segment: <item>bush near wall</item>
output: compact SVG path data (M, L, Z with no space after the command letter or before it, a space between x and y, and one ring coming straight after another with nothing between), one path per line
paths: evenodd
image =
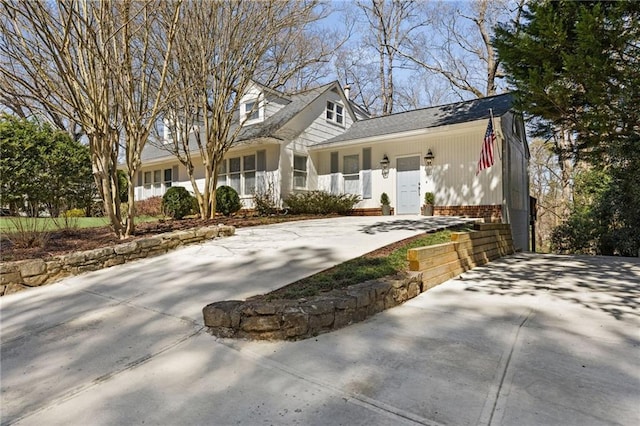
M136 216L144 216L157 217L163 215L162 210L162 197L158 196L154 196L143 200L135 201L135 208Z
M311 191L307 192L290 194L284 201L285 206L288 208L290 213L295 214L322 214L320 215L335 213L344 215L349 213L360 200L359 196L351 194L333 194L323 191Z

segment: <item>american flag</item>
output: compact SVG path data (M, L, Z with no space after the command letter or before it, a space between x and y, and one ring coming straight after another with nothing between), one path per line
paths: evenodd
M481 151L480 156L477 167L476 176L483 170L491 167L494 163L494 144L496 137L493 128L492 120L490 118L484 138Z

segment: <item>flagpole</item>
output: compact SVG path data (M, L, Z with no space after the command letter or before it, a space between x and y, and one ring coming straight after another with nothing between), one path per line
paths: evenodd
M496 131L494 123L494 118L492 108L489 108L491 122L494 130L494 134L497 134ZM500 150L497 145L497 136L494 141L494 146L496 149L498 153L500 160L502 160L502 154Z

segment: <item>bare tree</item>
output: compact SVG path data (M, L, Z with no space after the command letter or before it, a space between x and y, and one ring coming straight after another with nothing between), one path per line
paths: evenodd
M333 49L327 49L320 43L312 49L307 46L292 47L282 46L291 37L299 37L307 25L324 15L318 1L312 0L277 0L240 2L232 0L214 1L193 1L185 4L180 13L181 26L177 33L173 58L169 72L167 91L173 99L173 105L165 111L165 123L172 137L157 145L172 152L186 168L198 202L202 218L213 218L216 212L215 193L219 165L226 153L236 141L244 123L252 111L244 117L238 113L244 95L258 77L268 86L284 86L289 79L301 76L300 72L310 64L327 60ZM204 168L204 183L199 187L194 174L195 166L200 160ZM255 99L254 112L264 99ZM201 159L196 161L194 153Z
M498 90L497 80L503 77L492 41L493 28L499 20L511 19L518 24L526 0L473 0L466 11L459 8L460 4L438 3L430 14L435 17L431 27L433 31L423 32L412 38L410 50L399 50L398 54L429 72L443 77L463 99L465 93L477 97L496 95Z
M563 221L564 198L561 180L562 171L559 167L552 141L535 138L529 145L531 155L529 167L530 177L530 191L532 196L536 198L538 207L536 233L536 247L541 251L550 251L551 231Z
M392 114L395 105L394 94L395 85L394 80L394 70L399 67L407 67L405 58L397 53L406 49L410 40L410 36L427 23L420 11L420 3L412 0L370 0L356 2L363 13L370 31L369 36L363 38L366 44L376 51L378 58L378 69L376 74L379 81L379 89L382 115Z
M139 165L140 152L160 108L157 95L152 91L161 89L164 74L162 70L170 54L170 45L165 45L165 50L158 50L148 42L166 27L158 22L150 22L156 17L151 11L158 9L160 1L136 2L132 0L94 2L87 0L76 1L36 2L27 1L3 2L0 11L2 44L0 51L11 65L1 69L2 81L31 100L33 108L42 108L69 121L80 124L89 141L93 173L113 230L121 238L127 238L133 231L133 205L129 211L129 217L124 220L120 208L117 171L121 142L125 147L125 161L131 178ZM173 19L165 39L170 41L177 22ZM151 75L155 80L159 74L159 80L151 86Z

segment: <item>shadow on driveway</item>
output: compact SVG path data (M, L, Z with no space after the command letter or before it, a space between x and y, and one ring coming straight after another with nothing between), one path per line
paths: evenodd
M368 234L374 234L380 232L387 232L401 230L407 230L418 231L422 230L426 232L433 231L460 225L467 223L474 222L478 219L471 219L455 217L426 217L423 219L398 219L390 221L383 221L362 227L359 231Z

